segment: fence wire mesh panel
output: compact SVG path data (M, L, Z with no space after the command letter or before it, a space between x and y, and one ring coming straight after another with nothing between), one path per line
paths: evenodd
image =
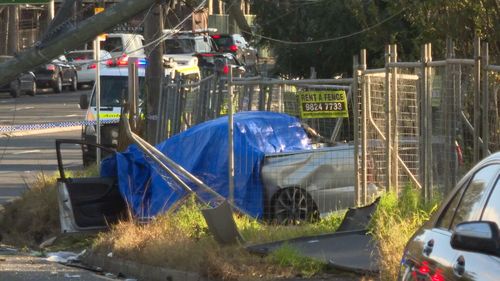
M385 73L382 72L363 75L361 84L362 91L359 91L359 96L358 100L359 104L358 110L366 110L366 128L364 133L362 132L363 128L360 126L359 135L366 138L368 145L367 150L369 155L367 155L367 166L372 162L370 167L372 171L367 171L367 176L366 183L363 182L364 178L361 178L360 185L367 185L371 183L381 187L385 187L387 172L386 157L387 151L385 139L386 139L385 86ZM363 167L360 165L360 171L357 172L361 174ZM360 114L360 120L364 115ZM365 101L365 105L361 104ZM361 119L359 124L362 124ZM364 95L366 98L362 99Z
M486 71L487 79L486 88L487 86L487 95L490 102L489 103L488 112L489 110L489 134L490 132L489 144L488 146L491 152L500 151L500 72L496 71Z
M414 185L410 177L419 178L420 173L419 160L420 143L419 112L418 85L420 81L415 69L397 68L397 76L391 79L396 79L397 83L396 96L397 94L396 111L396 134L397 138L395 146L397 147L398 155L401 160L393 164L398 166L398 181L400 186L404 186L410 184Z
M163 95L159 107L159 112L163 112L160 122L163 131L159 134L164 138L171 137L205 121L227 123L227 119L216 119L228 115L230 105L229 92L233 93L232 105L234 113L234 184L235 204L251 203L256 205L264 217L282 223L291 223L305 219L316 219L329 212L344 209L355 205L355 185L353 131L352 122L346 117L339 118L333 113L340 110L352 117L350 85L352 81L347 79L336 85L334 80L300 85L301 81L253 78L235 79L233 84L229 84L226 77L210 76L195 83L186 83L180 79L167 81L163 88ZM221 137L220 147L213 146L209 149L214 153L213 162L198 164L222 168L228 163L227 136L220 132L212 132L206 134L215 137ZM368 192L371 196L379 192L375 185L370 185ZM305 117L303 113L308 110L328 113L326 114L314 113ZM229 196L229 190L220 193L224 196ZM248 114L251 120L245 119ZM320 117L310 117L314 114ZM280 115L266 114L266 112Z
M500 77L497 66L488 64L488 58L483 58L483 64L479 67L481 58L469 59L455 59L452 52L448 52L447 60L432 61L430 45L426 45L421 62L396 62L395 47L387 47L387 55L393 59L386 60L386 67L379 69L360 68L355 100L358 120L356 145L360 146L357 175L361 192L369 177L363 175L369 167L376 172L376 183L386 189L400 190L407 184L424 188L424 195L430 197L437 192L443 195L450 191L464 174L482 158L500 148L499 111L499 91ZM361 60L366 62L363 51Z

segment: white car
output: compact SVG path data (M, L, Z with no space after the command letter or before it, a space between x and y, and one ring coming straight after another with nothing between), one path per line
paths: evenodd
M78 88L80 88L84 85L93 85L95 80L96 72L96 62L93 58L93 50L75 50L77 51L72 51L65 55L70 63L75 67L77 71L78 83ZM101 68L107 67L107 62L113 58L110 53L104 50L100 51L99 61Z

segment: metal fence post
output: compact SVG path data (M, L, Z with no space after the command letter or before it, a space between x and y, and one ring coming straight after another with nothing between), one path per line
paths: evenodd
M386 124L385 128L386 140L385 146L386 152L386 190L390 192L392 184L392 167L391 163L392 157L391 145L392 141L391 130L391 125L392 125L390 112L391 114L391 82L390 84L391 79L390 75L391 75L389 64L391 61L392 50L391 45L386 45L385 50L385 112L385 120Z
M432 85L429 78L431 74L432 76L431 70L427 63L427 71L426 88L425 92L426 96L426 115L427 123L426 130L424 133L425 137L426 153L427 163L426 161L427 183L427 189L428 187L427 195L428 201L432 200L433 194L433 179L432 168L433 164L432 151L432 114ZM428 63L432 61L432 47L431 42L425 45L427 49L426 52L426 62Z
M360 169L359 160L359 148L360 144L359 133L360 128L359 125L359 107L358 103L359 95L359 85L358 81L359 77L359 58L355 55L353 58L353 81L352 85L353 97L352 101L353 117L353 123L354 129L353 133L354 137L354 159L355 183L355 205L358 206L360 205L360 177L359 173Z
M490 124L489 113L490 109L489 105L490 103L489 98L490 100L489 93L489 77L487 67L489 63L489 47L487 42L483 42L482 60L482 64L481 62L483 73L483 86L482 95L483 99L482 106L482 126L483 124L482 133L483 146L482 148L483 152L482 157L485 157L489 155Z
M481 44L480 39L477 35L474 39L474 107L473 122L474 126L473 137L473 162L476 163L479 161L480 154L479 139L480 135L481 109L481 101L480 90L481 84L480 79L481 73L480 46Z
M233 73L232 68L229 69L228 86L228 140L229 148L228 159L229 193L229 202L234 205L234 147L233 138L234 126L233 117L234 107L233 98L234 100L233 91Z
M363 74L362 87L362 115L361 126L362 130L361 134L362 142L361 146L362 152L362 159L361 198L361 203L366 206L367 202L367 148L367 143L368 135L367 137L368 103L368 86L365 79L364 80L365 76ZM365 48L361 52L361 63L360 68L363 73L367 69L367 53Z
M398 69L394 66L392 70L392 86L391 97L392 101L391 108L391 121L392 125L390 134L392 138L392 152L391 157L392 173L391 171L393 189L396 194L399 194L399 168L398 157L399 153L398 136L398 88L398 77L397 73ZM397 63L397 44L392 44L391 59L393 63Z
M427 156L427 147L425 141L425 133L427 129L427 109L426 105L427 103L426 99L427 97L426 93L427 85L427 65L426 67L427 59L427 45L423 44L421 52L421 72L420 91L419 95L420 99L420 111L419 109L421 127L420 128L420 140L419 151L421 162L420 166L422 172L420 177L423 184L423 195L425 200L429 199L428 198L428 192L427 179L428 175L427 170L428 161Z

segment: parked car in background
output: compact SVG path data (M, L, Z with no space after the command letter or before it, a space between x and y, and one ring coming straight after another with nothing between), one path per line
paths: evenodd
M195 55L198 59L198 65L202 71L203 70L210 72L216 72L219 74L227 75L231 66L232 66L234 75L241 75L245 74L246 70L244 65L239 61L236 58L233 54L229 53L215 53L200 53Z
M200 33L186 32L182 31L168 36L164 43L164 52L163 59L166 61L174 61L179 66L198 66L198 59L195 57L199 54L217 52L217 48L210 36ZM166 34L172 33L168 29L163 32Z
M258 57L257 50L249 45L241 34L215 34L211 36L217 45L220 52L226 52L233 53L239 61L240 61L250 70L256 71L257 69Z
M62 55L47 64L41 65L34 69L34 73L36 78L36 83L37 87L42 88L52 88L54 92L58 93L62 92L64 86L69 86L70 90L76 91L78 87L78 80L77 71L75 67L69 63L65 56Z
M9 92L12 97L18 97L21 93L25 93L32 96L36 94L37 89L36 84L35 77L34 73L30 71L30 72L20 74L16 79L6 84L0 85L0 92ZM0 63L12 58L12 56L0 56Z
M70 64L74 66L77 72L78 82L78 87L80 88L84 85L93 85L95 78L96 73L95 71L97 62L93 58L94 50L76 50L70 52L66 54L66 57L70 63ZM102 67L106 67L109 60L112 58L110 53L104 50L100 50L99 62Z
M113 64L121 66L126 66L128 63L128 57L146 58L143 47L144 45L144 40L143 36L138 34L124 33L107 33L105 40L100 42L100 49L108 52L112 57L114 61Z
M398 280L404 281L423 280L444 280L448 281L459 280L475 280L488 281L499 280L500 274L500 237L498 225L500 225L500 151L480 162L465 175L443 203L440 209L432 216L430 220L415 233L408 243L404 251Z

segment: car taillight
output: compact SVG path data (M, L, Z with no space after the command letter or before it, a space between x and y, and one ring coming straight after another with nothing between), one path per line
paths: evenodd
M88 64L87 69L95 69L96 68L96 64L94 63L93 63L89 65Z
M201 53L200 55L203 57L214 57L215 55L216 54L208 53Z
M110 59L106 60L106 65L109 67L111 67L115 65L115 63L113 59Z
M426 274L430 273L430 269L428 265L428 262L427 261L423 261L421 266L419 267L418 272L422 274Z
M445 281L445 279L443 275L442 276L442 271L441 269L437 269L435 273L431 276L431 281Z
M212 35L212 38L215 39L219 39L222 37L219 35Z
M119 66L127 66L128 64L128 56L126 55L124 55L118 59L116 63L118 67Z
M46 65L46 69L52 71L54 71L56 69L55 65L51 64L47 64L49 65Z
M224 65L223 69L223 73L226 74L230 73L229 72L229 67L226 63L226 65Z
M235 45L231 45L229 48L230 51L232 52L236 52L238 49L239 48Z

